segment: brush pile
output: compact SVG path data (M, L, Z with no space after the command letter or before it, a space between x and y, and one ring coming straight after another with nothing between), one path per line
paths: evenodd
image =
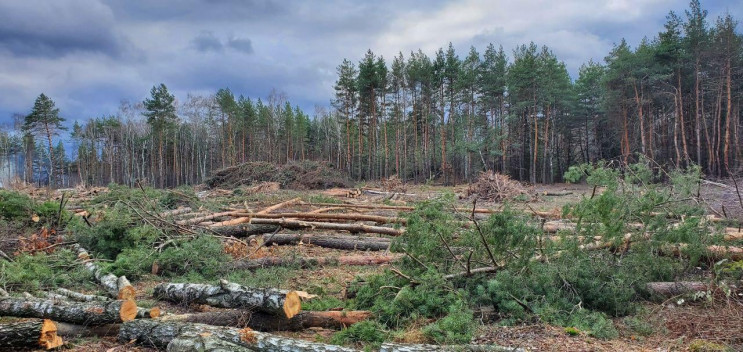
M325 189L335 187L349 187L352 182L341 172L328 163L309 161L293 162L283 165L278 165L266 162L249 162L216 171L211 178L207 179L205 183L211 188L234 188L244 185L256 185L263 182L276 182L283 188L299 190Z
M533 198L530 191L519 182L511 179L508 175L499 174L492 171L487 171L481 173L477 180L468 187L467 192L467 197L476 197L477 199L495 202L525 198L529 200Z
M387 178L383 178L380 182L382 189L386 192L407 193L407 186L396 174Z

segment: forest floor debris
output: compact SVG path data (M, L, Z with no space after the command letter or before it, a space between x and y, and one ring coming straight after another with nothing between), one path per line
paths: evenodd
M392 331L383 335L388 341L431 343L440 331L456 329L463 314L442 313L441 319L423 315L427 306L416 303L420 297L414 295L436 280L410 268L438 265L449 257L450 272L460 275L447 280L478 280L477 272L494 266L488 256L473 255L460 239L447 237L429 258L416 242L424 238L405 237L412 226L414 237L424 225L435 241L440 219L427 217L414 203L458 191L449 187L418 185L404 186L412 195L405 205L391 205L386 196L360 193L354 197L330 197L320 191L300 192L275 187L276 182L246 184L236 189L222 188L211 196L199 200L195 190L162 191L139 200L123 195L100 197L100 190L93 202L82 200L91 228L81 220L75 230L90 228L93 234L109 233L108 237L90 237L89 233L76 239L93 242L86 246L108 274L129 277L135 288L137 305L144 309L161 308L164 317L203 312L219 314L221 310L203 305L167 302L152 297L153 288L164 281L216 285L220 278L245 286L304 291L320 297L302 303L302 311L323 312L354 312L369 293L359 291L381 275L391 280L378 288L383 300L398 300L421 312L397 331L380 324L392 312L375 310L373 318L355 327L340 331L323 328L273 332L275 336L324 343L343 343L352 347L376 346L377 331ZM738 348L743 342L736 338L736 329L743 325L742 303L735 295L714 298L713 305L707 305L704 297L694 300L690 294L660 303L646 303L637 315L610 319L618 334L598 339L592 331L568 325L558 326L527 319L510 326L499 326L490 319L473 332L472 344L491 343L530 350L639 351L658 348L687 351L693 343L714 343ZM569 243L607 232L611 215L604 225L589 213L579 226L570 204L590 200L595 188L587 185L539 185L533 192L519 184L507 199L520 201L523 194L539 193L538 200L531 203L515 202L505 207L500 196L479 201L473 211L471 200L460 199L442 209L452 217L447 226L465 237L494 225L486 217L516 210L536 229L543 228L542 241ZM0 262L0 284L15 296L24 290L35 292L30 277L72 269L81 270L38 283L40 290L54 291L55 286L98 295L107 293L76 259L64 237L62 244L34 252L23 246L7 251L21 263ZM21 210L10 224L20 220L23 225L14 229L35 228L35 234L58 220L59 200L48 203L46 213L40 203ZM275 219L278 231L235 238L210 231L215 225L240 219L241 224L255 226L263 219ZM123 344L112 337L74 339L71 351L152 350L146 347ZM634 248L647 245L642 239L622 243L623 233L619 233L607 254L592 257L600 263L611 263L614 255L631 264ZM570 280L591 267L585 258L569 267L560 265L558 256L537 258L569 271L559 273ZM384 235L359 233L360 225L406 232L398 238L411 241L405 248L392 245L398 240ZM715 227L696 214L675 221L681 229L690 224L706 229ZM496 272L482 275L503 280L500 284L509 283L496 247ZM29 272L25 278L3 275L18 265L46 272ZM709 270L696 270L683 280L709 282ZM721 275L738 275L737 262L721 263ZM713 185L703 186L702 193L730 191ZM537 276L520 280L546 280L553 273L546 271ZM506 296L489 298L512 303L517 311L520 304ZM523 299L520 303L532 310L537 300ZM685 255L663 261L690 263ZM495 321L507 318L505 306L499 306L504 312L496 313ZM637 322L652 316L652 328ZM534 265L530 270L550 270L548 265ZM727 236L734 228L728 223L721 228ZM505 232L498 235L510 241L518 239ZM248 264L244 270L233 269L241 261ZM482 281L486 293L493 281ZM125 209L132 216L117 219ZM308 224L298 231L291 230L298 224ZM715 263L703 262L697 265L707 268ZM739 246L742 241L734 235L733 244ZM359 258L371 265L356 265ZM440 299L453 299L444 291ZM40 215L37 223L30 216L34 214ZM40 265L28 263L44 258ZM70 229L58 233L73 235ZM558 211L567 205L571 211ZM361 298L347 299L360 293ZM546 242L535 242L542 248Z

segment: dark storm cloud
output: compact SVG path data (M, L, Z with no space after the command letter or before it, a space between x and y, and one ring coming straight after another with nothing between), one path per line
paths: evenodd
M549 46L568 66L572 74L590 58L601 62L613 44L626 37L629 43L637 43L644 36L652 37L662 30L665 15L672 9L682 14L689 0L614 0L607 2L576 0L546 3L542 0L503 1L481 0L380 0L376 1L334 0L315 1L286 0L0 0L0 122L13 112L28 112L41 91L53 98L66 118L83 118L115 113L120 100L143 101L154 84L164 83L182 100L187 93L212 94L224 86L252 98L266 97L273 88L287 93L289 100L310 112L315 104L327 106L334 93L335 69L345 57L357 63L368 49L386 58L387 64L399 51L406 55L421 48L429 56L452 41L460 57L465 56L471 44L482 54L488 43L502 45L509 56L515 46L530 41ZM710 3L710 23L714 22L713 15L728 8L740 20L743 6L731 2L725 5Z
M253 48L252 43L250 39L242 38L236 38L232 37L228 39L227 44L230 48L248 54L253 54Z
M18 56L45 57L55 58L75 52L98 52L114 57L122 56L127 44L126 40L117 34L114 28L114 17L110 8L95 1L75 0L43 1L30 0L26 1L0 1L0 50Z
M191 41L192 45L197 51L204 52L220 52L223 50L223 46L220 40L210 31L203 31Z

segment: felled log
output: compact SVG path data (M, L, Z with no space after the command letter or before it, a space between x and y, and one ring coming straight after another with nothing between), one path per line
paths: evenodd
M232 283L221 279L219 286L204 284L174 283L162 283L156 286L153 292L154 297L172 302L205 304L216 307L227 308L243 308L250 307L269 314L291 318L301 311L301 300L296 291L288 291L269 288L267 289L251 288Z
M104 274L103 272L94 261L92 261L90 256L86 249L78 245L77 247L78 255L78 259L82 260L85 268L94 275L95 278L112 298L123 300L135 299L136 294L136 289L131 284L125 276L118 277L112 274Z
M706 246L706 249L702 255L705 259L712 261L718 261L723 259L727 259L735 261L743 260L743 248L739 247L726 246L714 245ZM676 245L668 245L661 248L663 254L675 256L681 256L683 251L688 245L686 244L678 244Z
M576 224L557 221L550 221L544 223L542 227L542 231L549 233L556 233L563 230L572 231L576 230Z
M357 266L378 265L390 263L402 257L398 255L382 256L356 255L354 256L324 257L306 257L288 258L272 256L249 260L242 260L232 263L231 268L237 270L253 270L265 267L280 266L298 266L303 268L321 265L325 266L334 265L353 265Z
M51 319L55 321L89 325L99 325L124 322L134 319L137 313L137 307L135 302L131 300L121 300L106 302L91 302L87 303L75 302L66 302L62 303L51 300L35 300L8 297L0 299L0 316L6 316Z
M193 225L198 224L204 221L210 220L221 217L228 216L233 212L231 211L227 211L229 212L222 212L214 213L203 216L198 217L189 219L176 221L177 226L178 225Z
M136 318L139 319L150 319L157 318L161 315L161 311L159 307L147 308L138 307L137 310Z
M706 292L710 287L707 283L682 281L683 282L649 282L646 286L647 290L653 294L664 297L671 297L690 293L701 292Z
M502 267L492 267L483 267L471 269L468 272L464 271L456 273L449 274L444 276L445 279L449 280L464 277L468 277L476 274L491 273L497 272Z
M351 198L357 198L361 195L362 191L359 189L332 188L331 188L323 191L321 193L326 196L334 197Z
M172 339L168 344L165 350L167 352L193 352L214 351L247 352L253 352L253 349L222 339L210 333L198 332L185 332Z
M308 212L290 213L279 213L265 214L238 212L232 213L232 216L237 216L246 219L246 221L252 219L253 224L255 219L297 219L320 220L339 220L362 221L366 221L375 222L379 224L393 223L406 224L407 222L406 218L395 217L388 217L375 215L359 214L345 214L323 213L312 213Z
M412 211L416 209L411 206L397 206L387 205L365 204L344 204L322 203L305 203L303 205L323 207L337 207L348 208L369 209L390 210L394 210L402 212ZM490 214L503 212L498 209L476 208L475 209L462 207L458 207L454 210L466 214L476 213L477 214ZM531 214L547 218L560 219L562 214L544 211L533 211Z
M380 352L415 352L438 351L454 351L483 352L487 351L492 352L524 352L524 349L518 348L505 347L492 344L488 345L439 345L417 344L407 344L387 343L383 343L379 351Z
M246 215L242 215L232 214L232 216L238 216L235 218L210 225L214 227L229 226L247 223L250 222L251 217ZM301 203L301 198L294 198L268 207L261 210L254 214L267 214L274 210L280 209L280 208L294 204Z
M200 335L215 338L257 351L269 351L278 352L282 351L303 352L350 352L356 350L339 346L317 343L254 331L248 328L241 329L193 323L173 322L154 320L135 320L123 324L119 332L118 340L124 343L135 342L139 344L155 347L161 349L167 348L169 343L180 336L189 336ZM184 349L178 351L204 351L196 349Z
M238 225L233 225L210 227L211 230L223 236L244 237L260 234L268 233L272 233L277 231L281 228L275 225L257 224L240 224Z
M159 216L163 218L175 216L188 213L192 211L193 210L189 207L181 207L183 208L179 208L171 210L165 211L159 214Z
M724 239L727 241L732 241L743 240L743 230L737 229L739 228L733 228L729 227L725 229Z
M330 329L341 329L370 318L372 313L368 311L302 311L290 319L259 312L252 312L245 310L231 310L160 316L159 321L175 321L205 324L219 326L246 327L261 331L299 331L314 327Z
M63 345L63 339L57 335L57 325L52 321L48 319L37 319L13 323L0 324L0 349L21 349L32 348L53 349Z
M77 292L62 288L58 288L54 291L59 295L67 297L70 300L80 302L108 301L110 298L102 296L85 294Z
M556 192L552 191L545 191L540 193L540 194L546 196L564 196L571 195L574 193L570 191L560 191Z
M118 335L121 324L111 324L94 326L73 324L69 323L59 322L57 324L57 335L68 338L95 337L105 337Z
M297 220L279 219L251 219L251 224L269 224L278 225L284 228L293 230L308 229L333 230L340 231L348 231L354 233L371 233L384 234L392 236L398 236L403 234L405 230L396 229L387 227L373 226L361 224L345 224L325 222L313 222Z
M301 198L297 197L271 206L265 208L257 212L259 214L267 214L273 211L281 208L299 203L301 203Z
M381 191L370 189L363 189L363 193L374 195L395 196L393 195L408 196L417 196L416 194L412 194L399 192L391 192Z
M391 240L387 238L369 237L362 237L343 235L300 234L273 234L264 236L264 245L296 245L300 243L314 245L326 248L340 249L345 250L377 251L388 250L390 246Z

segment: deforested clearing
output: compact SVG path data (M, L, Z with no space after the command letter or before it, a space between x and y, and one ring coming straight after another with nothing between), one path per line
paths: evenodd
M373 351L743 351L743 32L734 14L743 14L743 1L704 6L700 0L658 6L642 1L418 1L168 1L42 1L0 0L0 350L141 351Z
M734 187L704 186L697 170L672 171L667 180L633 164L633 175L600 166L582 165L565 174L574 183L532 186L532 200L512 200L521 187L502 198L467 197L491 177L484 174L472 186L460 187L407 185L406 193L389 192L389 186L366 184L355 198L323 195L322 191L255 189L251 182L222 192L173 200L173 193L186 194L199 190L110 187L92 194L84 190L62 191L61 200L47 201L31 188L0 192L4 258L0 266L0 286L9 294L0 300L4 320L0 329L20 329L22 318L53 319L64 328L56 332L76 350L103 350L124 345L143 350L199 345L266 350L279 345L315 351L342 344L346 350L420 348L528 350L617 350L719 348L740 349L743 345L739 331L743 314L741 291L743 244L739 220L718 215L720 192L735 192ZM222 230L226 226L249 226L244 230Z

